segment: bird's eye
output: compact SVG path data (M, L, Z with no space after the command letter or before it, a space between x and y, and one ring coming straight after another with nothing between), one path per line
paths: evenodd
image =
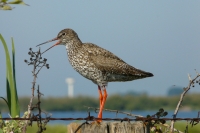
M65 36L66 34L67 33L62 33L62 36Z

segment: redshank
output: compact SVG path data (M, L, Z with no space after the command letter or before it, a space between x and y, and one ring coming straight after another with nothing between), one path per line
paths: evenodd
M98 89L100 102L100 108L97 122L101 122L102 117L102 113L106 100L107 96L106 87L108 83L109 82L113 82L120 81L118 82L137 80L135 79L140 79L148 77L152 77L153 75L152 73L143 71L132 66L128 64L118 57L109 51L91 43L82 43L77 34L74 30L70 29L64 29L58 33L57 37L53 39L38 45L37 46L50 42L57 40L58 40L58 42L43 52L43 53L55 46L60 45L65 45L67 51L68 57L68 59L73 68L84 77L90 80L96 84L98 85Z

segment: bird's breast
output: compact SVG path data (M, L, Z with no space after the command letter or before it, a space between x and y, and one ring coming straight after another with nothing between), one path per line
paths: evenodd
M95 83L97 83L102 80L103 80L102 72L96 68L93 62L91 61L87 52L77 52L73 51L73 52L68 51L68 58L70 63L74 69L84 77L91 80Z

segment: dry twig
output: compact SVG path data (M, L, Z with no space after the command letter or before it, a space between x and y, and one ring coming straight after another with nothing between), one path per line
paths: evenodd
M130 113L125 112L117 110L106 109L102 109L105 111L114 112L116 112L116 116L118 113L125 114L128 116L135 117L144 117L140 115L137 115ZM89 109L94 109L95 111L96 113L98 109L99 111L99 108L92 107L86 106L83 107L87 107Z
M29 65L33 65L33 70L32 72L33 76L32 89L31 87L32 91L32 96L29 103L28 108L28 114L26 118L30 118L31 117L32 105L34 97L34 93L36 82L37 76L41 69L45 66L46 66L48 70L49 68L49 64L46 63L47 59L44 58L42 61L42 53L40 52L40 48L37 52L33 52L32 49L33 48L28 49L31 50L27 53L30 55L30 61L24 60L26 64L27 63ZM26 128L28 124L28 120L27 120L23 129L23 131L24 133L26 132Z
M195 69L197 75L193 80L189 74L188 75L189 81L189 85L185 88L184 89L183 93L182 93L179 101L175 110L174 115L173 113L173 118L175 119L179 110L182 103L183 99L185 95L190 89L192 87L194 87L195 80L197 84L198 83L200 82L198 81L197 80L197 79L200 75ZM171 121L170 132L173 133L174 133L174 129L173 131L174 127L175 120L174 120Z

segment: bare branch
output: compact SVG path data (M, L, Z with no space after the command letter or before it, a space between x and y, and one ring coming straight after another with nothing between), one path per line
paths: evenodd
M112 112L116 112L116 116L118 113L129 115L127 116L136 117L144 117L140 115L134 115L134 114L121 111L117 110L106 109L102 109L105 111ZM96 113L96 111L100 109L98 108L91 107L87 106L83 106L86 107L89 109L94 109Z
M33 65L33 70L32 72L33 76L32 89L31 87L32 91L32 95L28 106L28 116L27 114L26 118L31 118L31 113L33 109L33 104L34 94L36 82L37 76L42 68L44 67L42 66L46 66L47 68L48 69L49 69L49 65L46 64L47 59L44 58L42 61L42 56L40 55L42 55L40 51L40 48L37 52L33 52L32 49L33 48L28 49L31 50L27 53L30 55L30 61L24 60L26 64L27 63L29 65ZM23 130L23 133L25 133L26 132L26 128L28 124L29 120L26 120ZM38 110L39 108L39 113L41 116L41 110L39 106ZM38 87L38 94L39 92L39 85ZM40 99L39 99L40 97L38 97L38 101L40 101Z
M184 97L186 93L190 90L191 86L194 86L195 81L200 75L200 74L197 74L197 75L193 80L190 75L191 74L188 74L189 84L185 89L184 87L184 90L180 97L180 99L175 110L174 115L173 113L173 118L175 119L179 110L182 103ZM174 127L175 120L174 120L171 121L170 132L173 133L174 133L174 129L173 131ZM195 72L197 73L197 71Z

